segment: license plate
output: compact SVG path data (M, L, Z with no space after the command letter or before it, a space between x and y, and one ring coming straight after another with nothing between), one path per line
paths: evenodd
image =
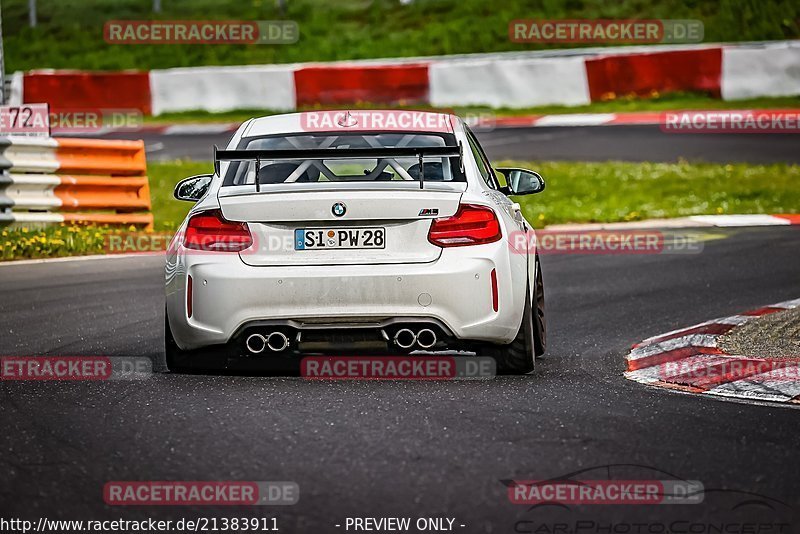
M338 228L334 229L324 228L295 229L294 250L342 249L385 249L385 227L372 227L370 228Z

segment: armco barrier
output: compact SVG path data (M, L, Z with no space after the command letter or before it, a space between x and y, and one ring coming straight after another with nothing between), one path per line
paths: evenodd
M150 91L152 95L152 113L156 115L166 112L175 112L197 110L216 112L247 109L293 110L296 106L293 65L269 65L263 66L180 68L152 71L150 75Z
M722 48L711 48L694 50L610 56L586 59L586 72L592 101L598 101L627 95L648 96L654 93L683 92L703 92L719 98L721 90Z
M583 57L567 58L501 59L469 61L435 62L430 67L430 103L434 106L480 106L520 108L555 104L568 105L589 104L589 93Z
M320 104L324 105L362 102L394 104L399 103L424 103L428 101L428 64L401 64L399 65L373 65L345 66L334 65L301 67L294 74L298 106Z
M134 108L155 114L201 109L214 112L247 109L289 110L309 106L340 106L362 102L377 104L410 103L449 107L472 104L499 107L523 107L547 104L578 105L619 96L662 94L672 92L703 92L729 100L766 96L787 96L800 94L800 43L792 40L760 43L630 46L397 59L384 59L327 63L181 68L141 72L101 73L64 71L37 71L14 77L14 102L49 102L52 109Z
M722 80L721 93L724 100L732 100L770 96L791 96L800 94L800 41L757 47L725 47L722 60Z
M0 224L17 223L48 223L71 222L129 225L151 228L153 224L143 141L116 141L104 140L7 137L0 139Z
M24 79L23 102L49 102L51 112L62 110L115 108L120 109L136 109L145 114L151 114L151 102L149 72L145 71L101 72L62 71L44 71L26 73Z

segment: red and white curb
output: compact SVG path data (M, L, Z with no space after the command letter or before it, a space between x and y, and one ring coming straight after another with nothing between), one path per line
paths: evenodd
M500 116L487 116L483 113L470 123L473 128L480 130L525 128L538 127L579 127L602 126L657 125L661 126L665 125L665 113L680 115L701 113L712 114L717 112L732 115L745 115L749 113L778 113L790 115L800 115L800 109L784 109L778 110L760 109L758 110L683 110L659 112L589 113L571 113L540 115ZM210 123L158 124L118 128L106 127L88 130L83 132L67 128L53 128L52 135L82 136L101 135L118 132L169 135L204 135L230 133L236 131L241 123L233 122L214 122ZM450 113L450 109L440 111Z
M628 113L571 113L540 115L533 115L498 117L481 121L477 127L490 126L506 128L547 127L574 127L620 125L660 125L663 121L663 112L630 112Z
M617 230L624 231L640 229L666 229L719 227L723 228L769 226L781 226L800 225L800 214L732 214L730 215L703 215L666 219L650 219L638 221L607 223L571 223L548 225L545 230L552 231L586 231Z
M51 132L52 135L72 136L76 137L93 136L98 136L115 133L147 134L170 135L207 135L231 133L236 131L239 127L241 123L225 122L227 123L197 123L175 124L160 124L146 125L138 127L124 127L118 128L106 127L88 130L84 132L76 131L73 129L62 129L54 127Z
M800 109L762 109L738 110L716 109L714 110L669 110L653 112L593 113L570 113L539 115L530 115L488 118L479 120L476 128L484 127L507 128L552 127L626 126L637 125L667 126L667 116L677 116L701 114L707 115L722 114L729 116L747 116L753 114L775 113L795 116L800 114Z
M770 359L747 355L734 355L724 352L718 345L718 339L735 327L764 315L800 307L800 298L752 310L741 314L714 320L646 339L634 345L627 357L627 371L623 374L628 379L649 385L701 394L764 401L800 403L800 357L793 359Z

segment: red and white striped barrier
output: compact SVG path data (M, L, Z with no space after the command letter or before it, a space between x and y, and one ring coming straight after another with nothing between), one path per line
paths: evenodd
M628 355L626 378L645 384L695 393L755 400L785 402L800 402L800 358L767 359L751 355L732 355L719 348L718 339L735 327L764 315L800 307L800 298L775 304L733 316L717 319L650 338L636 344Z
M510 53L324 63L182 68L149 71L97 72L63 71L35 71L12 77L12 104L27 102L48 102L52 110L84 108L113 108L136 109L146 114L196 110L216 112L240 109L290 110L313 105L333 106L365 102L373 104L429 104L439 107L459 106L522 107L557 104L572 106L629 95L645 96L673 92L702 92L728 100L765 96L790 96L800 94L800 41L785 41L765 43L726 45L689 45L601 48L548 52Z

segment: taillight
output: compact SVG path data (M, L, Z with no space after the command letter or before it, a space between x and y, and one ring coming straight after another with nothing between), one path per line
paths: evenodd
M491 243L501 239L500 224L493 210L489 207L467 204L461 204L455 216L443 218L434 219L429 231L428 239L432 244L443 247L453 247Z
M253 240L246 223L229 221L224 218L220 210L216 209L197 213L190 218L184 235L183 244L186 248L214 252L238 252L246 249L252 245Z

